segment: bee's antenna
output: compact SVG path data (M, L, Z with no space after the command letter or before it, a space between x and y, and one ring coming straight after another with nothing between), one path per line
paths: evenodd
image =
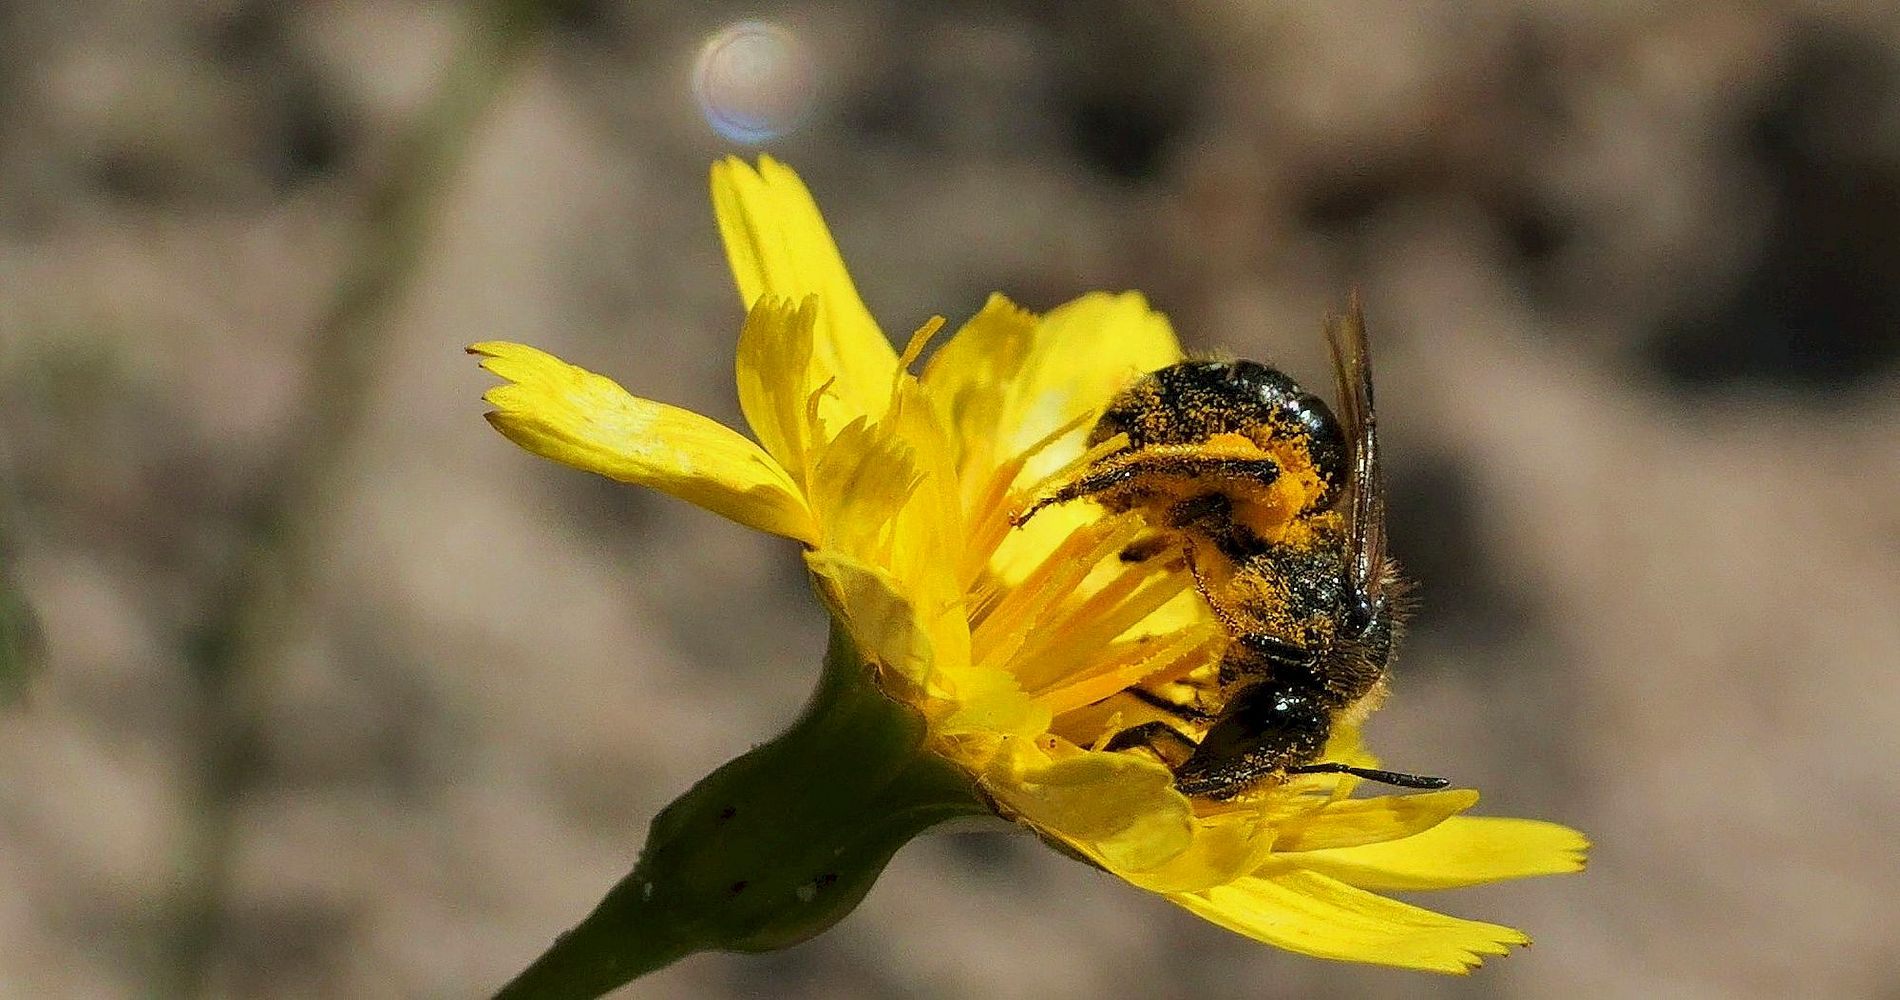
M1310 774L1343 773L1380 783L1399 787L1421 789L1444 789L1452 783L1447 778L1417 775L1386 770L1357 767L1335 762L1322 762L1288 768L1286 774Z

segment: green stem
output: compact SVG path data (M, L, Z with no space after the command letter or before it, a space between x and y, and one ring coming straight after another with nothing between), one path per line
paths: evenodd
M500 999L589 1000L698 950L767 951L801 942L833 925L856 907L898 848L926 829L949 818L990 812L967 774L924 748L925 724L920 714L882 694L850 640L834 629L823 678L804 714L786 733L721 767L656 816L636 868L583 920L498 994Z

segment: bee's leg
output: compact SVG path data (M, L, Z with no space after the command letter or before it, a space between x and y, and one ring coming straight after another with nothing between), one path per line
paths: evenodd
M1124 563L1143 563L1167 550L1174 542L1172 537L1164 533L1155 533L1138 538L1123 549L1119 554L1119 560Z
M1229 614L1220 602L1216 601L1210 589L1206 578L1197 561L1195 547L1190 540L1184 548L1184 558L1191 575L1196 590L1202 597L1206 604L1230 635L1239 635L1245 631L1242 623Z
M1210 538L1222 555L1237 562L1264 551L1266 547L1262 539L1251 529L1234 518L1234 499L1221 491L1193 496L1175 503L1165 512L1168 527L1195 533Z
M1173 770L1195 750L1194 742L1169 724L1161 721L1152 721L1123 730L1110 739L1103 749L1107 751L1115 751L1141 747L1153 752Z
M1055 491L1037 499L1022 511L1010 515L1011 524L1018 527L1026 523L1044 508L1099 494L1125 484L1134 477L1129 460L1136 456L1120 455L1100 460L1094 470L1077 479L1071 481Z
M1182 704L1170 701L1145 688L1131 687L1123 692L1152 707L1187 721L1205 722L1213 719L1213 715L1195 706Z
M1167 509L1167 524L1171 528L1196 530L1215 535L1233 518L1233 500L1224 493L1215 492L1194 496L1176 503Z
M1286 768L1288 775L1305 774L1341 773L1380 783L1399 787L1421 789L1441 789L1449 786L1451 780L1441 777L1425 776L1379 769L1357 767L1335 762L1322 762Z
M1129 493L1142 490L1141 480L1153 476L1189 479L1209 478L1270 484L1280 476L1279 464L1270 459L1245 459L1145 451L1118 455L1102 460L1091 471L1036 501L1010 518L1013 524L1020 526L1046 507L1085 498L1112 500L1117 509L1125 509L1138 500Z

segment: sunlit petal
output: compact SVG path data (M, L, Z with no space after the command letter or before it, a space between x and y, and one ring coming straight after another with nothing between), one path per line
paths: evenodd
M1193 835L1188 801L1172 787L1172 774L1160 764L1134 755L1081 751L1053 761L1018 741L998 769L1012 771L1001 780L993 780L985 786L1024 821L1082 849L1112 871L1144 870L1156 868L1191 846Z
M489 389L482 398L496 408L486 416L500 432L528 451L576 468L662 491L750 527L811 543L817 539L811 516L795 484L781 467L755 443L717 422L688 410L632 396L613 381L525 345L489 341L468 348L483 359L482 366L508 382Z
M1476 791L1463 788L1412 795L1390 795L1330 802L1317 809L1281 823L1277 850L1285 852L1350 847L1414 836L1475 805L1479 797Z
M810 397L820 383L812 369L811 358L817 301L813 296L798 301L768 296L759 298L751 308L740 336L735 365L739 401L746 420L765 449L802 487L805 483L812 430L808 417Z
M1412 890L1451 888L1533 876L1583 871L1588 841L1580 832L1554 823L1518 818L1457 816L1413 836L1348 848L1307 852L1299 857L1299 864L1358 886L1383 890Z
M1196 893L1171 895L1170 900L1221 926L1288 950L1323 958L1396 966L1459 975L1481 964L1485 957L1505 954L1510 947L1529 944L1528 937L1512 928L1448 916L1370 893L1319 874L1290 870L1269 876L1245 878Z
M998 294L992 294L983 308L957 331L930 360L920 381L953 430L958 449L959 471L971 501L987 485L986 477L1001 464L999 429L1005 425L1014 393L1014 375L1023 370L1041 319Z
M1098 410L1115 393L1145 373L1182 359L1181 349L1166 316L1151 309L1143 296L1134 292L1115 294L1096 292L1058 307L1041 319L1031 348L1012 384L1004 425L997 430L1006 451L1022 450L1077 417ZM1048 449L1024 470L1031 480L1049 472L1080 451L1080 443L1087 433L1087 425L1076 428L1064 443Z
M1269 818L1256 812L1238 811L1222 816L1195 820L1192 842L1187 849L1158 866L1141 870L1123 870L1117 872L1134 885L1163 894L1195 892L1230 883L1255 871L1270 857L1275 845L1275 831Z
M823 590L860 651L908 681L918 692L926 689L934 658L927 633L898 583L888 572L834 549L806 553L806 560L814 575L830 585Z
M712 167L712 201L742 303L749 309L764 295L798 300L818 295L812 355L813 367L836 381L826 406L839 408L833 422L839 425L854 417L881 414L889 398L897 354L859 296L812 196L796 172L765 155L755 167L731 156Z

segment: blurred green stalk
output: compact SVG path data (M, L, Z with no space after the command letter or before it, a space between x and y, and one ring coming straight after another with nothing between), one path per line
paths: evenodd
M27 683L43 661L43 645L37 619L13 577L12 554L9 544L11 521L10 498L0 483L0 707L12 706L24 696Z
M292 629L306 604L317 539L312 528L324 523L340 459L354 436L374 384L381 328L417 269L441 194L461 163L482 117L506 91L515 71L542 36L546 4L513 0L478 8L437 89L407 134L399 138L388 168L366 193L364 223L354 251L303 353L310 361L300 399L292 408L304 420L281 450L253 502L235 516L246 544L218 585L211 613L185 650L196 682L197 794L179 868L181 881L169 905L154 991L159 996L194 997L204 994L229 922L227 898L233 856L236 810L255 781L267 748L264 734L271 691Z

